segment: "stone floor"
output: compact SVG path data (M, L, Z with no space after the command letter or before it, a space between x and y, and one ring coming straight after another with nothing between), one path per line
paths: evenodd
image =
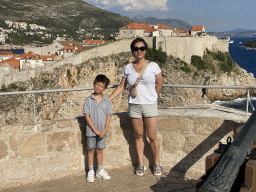
M126 166L121 169L115 169L107 170L109 174L112 178L108 181L105 181L99 178L95 177L95 183L87 183L85 175L70 176L59 179L23 185L16 187L4 189L0 190L2 192L69 192L73 191L78 192L130 192L128 191L137 192L147 192L151 191L158 192L195 192L195 180L189 180L183 177L184 173L173 171L169 172L171 169L164 169L164 172L162 176L154 176L149 168L147 169L144 176L136 176L134 173L134 168L130 166Z

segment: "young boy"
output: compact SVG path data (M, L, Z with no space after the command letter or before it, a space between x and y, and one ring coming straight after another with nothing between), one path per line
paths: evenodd
M94 93L87 97L85 101L83 109L83 113L85 114L85 118L87 122L86 133L87 138L88 160L89 171L87 177L87 182L94 182L94 174L95 174L93 166L94 159L94 155L95 149L97 154L97 167L96 176L106 180L112 179L103 168L103 151L106 146L106 139L112 113L111 101L106 97L102 94L109 84L110 80L106 76L101 74L96 77L93 85L94 87Z

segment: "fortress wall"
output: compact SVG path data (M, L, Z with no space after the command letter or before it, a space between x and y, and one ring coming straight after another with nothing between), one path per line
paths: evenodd
M2 76L0 82L1 84L0 85L5 84L3 85L8 85L15 82L21 81L25 81L30 80L30 79L35 77L35 69L31 69L27 70L22 70L18 72L12 73L11 73L7 75Z
M41 180L42 181L59 178L72 174L85 174L85 169L87 166L87 157L85 127L85 121L84 117L80 117L70 120L60 120L39 122L35 124L31 124L9 125L0 127L0 188L29 183ZM242 125L242 123L233 121L213 118L191 117L182 117L169 115L159 115L157 124L158 128L158 135L161 151L160 157L163 168L169 170L173 169L186 171L185 177L189 179L198 179L205 171L205 158L215 150L218 146L219 141L226 143L227 136L232 136L237 127ZM104 151L104 165L106 169L116 168L120 168L125 165L131 166L137 163L137 158L135 146L135 136L132 128L130 119L126 113L112 115L109 133L107 140L107 147ZM146 166L153 166L153 157L148 140L145 142L145 160Z
M156 48L162 47L165 52L169 55L179 58L190 64L192 55L197 55L202 57L206 48L211 51L217 52L215 51L229 52L229 42L228 44L229 39L221 40L216 37L212 36L202 36L200 37L156 37Z

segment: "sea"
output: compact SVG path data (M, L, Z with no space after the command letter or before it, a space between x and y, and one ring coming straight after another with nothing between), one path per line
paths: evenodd
M256 78L256 50L248 50L242 47L246 41L256 40L256 37L231 37L231 42L233 39L234 43L229 43L229 52L234 61L242 68L246 69L248 73L252 73ZM241 110L246 110L246 102L247 104L246 98L239 98L232 101L215 101L213 104L229 107L234 108ZM251 97L252 104L256 109L256 97ZM249 105L249 112L252 112L253 110L252 106Z

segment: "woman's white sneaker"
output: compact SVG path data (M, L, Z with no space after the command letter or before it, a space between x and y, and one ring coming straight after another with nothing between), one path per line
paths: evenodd
M94 182L94 176L95 172L92 170L88 172L87 179L88 182Z
M103 168L101 171L97 171L96 174L97 177L100 177L105 180L110 180L111 178L108 174Z

